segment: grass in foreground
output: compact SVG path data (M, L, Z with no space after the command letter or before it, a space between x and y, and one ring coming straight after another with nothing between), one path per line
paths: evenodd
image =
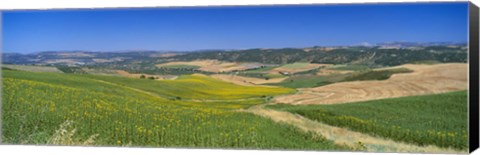
M102 76L47 73L37 73L3 70L3 81L2 112L3 116L2 133L3 142L10 144L47 144L70 145L131 146L176 147L240 148L271 149L302 149L329 150L348 149L309 133L305 133L291 126L276 123L267 119L247 113L238 113L235 109L244 108L243 104L250 104L248 100L228 100L235 97L226 97L226 93L221 97L226 99L213 102L198 102L182 100L171 100L160 95L155 96L128 89L130 80ZM186 89L168 89L179 91L190 91L190 94L220 90L207 87L208 79L193 76L165 83L151 80L131 79L139 82L140 86L136 88L160 94L162 91L153 92L153 90L164 89L175 86L176 81L178 85L186 84L192 87L182 86ZM230 92L247 88L227 85ZM114 82L118 85L104 83L99 80ZM264 103L264 101L256 100L254 104ZM258 96L254 94L248 94L243 97ZM230 106L228 108L218 107L218 105ZM231 94L242 96L236 92ZM217 106L208 106L212 104Z
M395 98L353 103L330 105L307 105L303 106L285 105L277 105L267 106L270 108L287 111L301 115L308 118L336 126L343 127L377 136L386 137L394 140L407 142L422 145L431 144L443 147L450 147L460 149L468 149L467 120L467 91L454 92L432 95Z

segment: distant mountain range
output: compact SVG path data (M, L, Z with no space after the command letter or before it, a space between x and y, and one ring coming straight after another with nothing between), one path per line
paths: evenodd
M398 41L396 42L391 42L377 43L376 46L383 47L395 47L404 48L419 47L438 46L465 46L468 44L465 42L404 42Z
M79 66L95 66L110 65L117 66L137 64L151 64L169 61L178 60L188 61L198 59L215 59L224 61L241 62L256 62L274 64L281 64L301 61L305 62L320 63L359 63L370 64L393 65L401 64L409 62L427 60L434 60L440 62L466 62L468 53L466 43L446 42L419 43L413 42L389 42L374 45L340 46L318 46L302 48L288 48L274 49L264 48L241 50L205 50L185 52L153 51L127 51L105 52L77 51L50 51L26 54L10 53L3 53L2 56L4 64L13 64L56 65Z
M177 54L175 53L182 54L178 52L152 51L131 51L109 52L100 52L78 51L48 51L46 52L42 52L26 54L12 53L3 53L2 55L3 63L8 64L24 64L47 65L61 64L68 65L88 65L100 63L113 62L129 60L134 60L149 59L159 57L168 57Z

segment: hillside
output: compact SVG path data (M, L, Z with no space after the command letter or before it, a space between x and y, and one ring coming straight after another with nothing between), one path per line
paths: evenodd
M78 75L51 73L38 73L18 71L3 70L3 85L4 93L2 98L3 128L3 142L7 144L56 144L118 146L141 146L184 147L234 148L279 149L299 149L334 150L347 148L315 136L310 133L305 133L288 125L281 124L247 113L239 113L235 110L266 102L260 95L271 95L279 93L288 93L288 89L239 86L225 83L222 87L238 94L226 94L222 95L225 99L214 101L206 101L184 100L188 94L200 94L208 96L208 90L219 88L204 84L214 80L201 76L188 76L168 82L173 83L192 85L203 85L199 92L190 92L194 89L176 89L183 94L182 99L173 100L164 97L169 95L163 94L161 84L168 84L153 80L141 79L114 78L106 76ZM258 90L245 95L240 93L250 89ZM160 84L158 85L140 85L139 83ZM65 130L68 134L59 134L60 130ZM127 84L137 80L137 84ZM210 94L212 98L217 98L215 94ZM257 96L258 99L245 99ZM151 91L154 87L158 92ZM130 87L134 85L139 87Z
M290 95L275 97L274 102L278 103L295 104L333 104L346 103L356 101L360 101L417 95L431 94L463 90L467 89L468 83L467 78L468 64L464 63L443 63L445 64L425 65L414 65L410 64L393 67L396 68L406 68L414 71L410 73L395 74L391 77L385 80L373 80L361 81L341 82L319 87L309 88L300 88L298 93Z
M172 57L172 58L182 60L209 59L214 59L233 62L254 62L276 64L282 64L298 62L310 62L324 64L339 64L350 63L359 64L378 65L391 66L409 63L424 60L435 60L441 62L466 62L467 58L467 50L460 47L429 47L421 49L383 49L376 47L347 47L345 48L337 48L327 51L319 49L312 49L307 51L304 49L289 48L281 49L255 49L225 52L221 51L201 52L184 54Z
M61 66L68 66L85 67L99 69L122 70L133 73L172 75L191 74L195 73L210 74L221 71L234 71L253 68L251 64L255 66L267 66L289 64L301 62L308 62L318 64L349 64L364 65L370 67L380 67L400 65L410 63L435 62L439 63L458 62L467 62L467 51L465 46L444 46L432 46L409 48L400 48L386 49L379 46L369 47L358 47L354 46L346 47L333 47L329 48L323 47L301 48L265 49L231 50L215 50L184 52L152 51L110 52L87 52L83 51L61 52L44 52L29 54L3 53L3 63L7 64ZM195 65L195 60L204 60L222 62L215 66L206 66L200 67ZM158 65L163 63L167 67L162 67ZM169 66L167 64L176 64L177 66ZM217 68L223 64L223 68ZM238 66L229 67L234 64Z
M217 50L175 53L150 51L146 52L45 52L22 55L8 53L4 63L13 63L2 66L2 83L4 92L2 97L3 131L2 139L5 143L16 144L175 147L265 149L342 150L369 151L458 153L465 151L464 112L467 81L467 50L462 46L420 46L413 44L392 43L381 47L327 47L233 50ZM439 114L456 115L451 117Z
M399 141L414 143L421 146L432 144L443 147L451 147L459 149L468 149L468 144L467 109L467 91L459 91L455 92L443 93L432 95L414 96L357 102L344 104L322 105L273 105L268 107L286 111L301 115L310 119L336 126L343 127L356 131L367 133L371 135L385 137Z

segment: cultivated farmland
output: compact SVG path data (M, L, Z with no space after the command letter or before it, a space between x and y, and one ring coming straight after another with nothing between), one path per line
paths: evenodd
M46 55L25 55L25 59L18 55L12 55L10 61L17 63L25 61L23 65L2 66L2 132L2 142L9 144L91 145L96 146L183 147L256 149L332 150L443 153L465 153L468 147L466 127L467 92L467 65L460 47L437 52L367 48L351 48L344 49L320 50L316 48L305 50L286 49L278 50L267 49L242 51L169 53L145 52L68 54L51 52ZM31 66L34 57L42 58L49 57ZM63 63L66 59L75 61ZM418 57L411 56L420 53Z
M360 101L407 96L439 93L453 91L463 90L467 89L467 64L455 63L451 63L447 64L427 65L404 65L400 66L414 71L410 73L395 74L388 79L380 81L375 80L371 81L364 81L342 82L314 88L301 88L297 94L282 96L275 98L275 102L279 103L294 104L332 104L345 103L355 101Z
M283 110L298 114L314 120L320 121L331 125L348 128L357 131L368 133L372 135L385 137L400 141L414 143L422 146L431 144L443 147L452 147L458 149L466 149L468 146L467 124L467 104L463 104L467 101L467 91L454 92L431 95L406 97L368 101L344 104L324 105L305 105L301 106L283 105L277 105L271 106L271 108Z
M9 144L48 144L71 145L149 146L188 147L254 148L286 149L284 148L335 150L348 148L333 143L311 133L305 133L291 126L277 123L248 113L238 113L234 110L266 102L260 95L270 95L288 93L289 89L266 87L248 87L219 82L224 88L237 93L229 94L220 94L220 98L210 93L218 94L218 91L207 92L215 87L206 88L202 91L190 92L190 94L201 94L205 97L217 100L197 102L198 95L189 96L183 89L180 93L181 98L168 98L169 94L162 94L161 91L151 92L144 83L174 84L175 80L170 83L161 83L157 81L92 75L86 76L48 73L35 73L19 71L4 71L3 120L3 142ZM205 83L216 81L202 76L180 77L178 84L196 84L208 87ZM247 89L253 90L251 94L238 95ZM133 80L140 82L130 85L124 84ZM174 87L168 91L176 91ZM65 130L67 133L58 133ZM155 89L155 84L150 87ZM102 80L109 79L109 82ZM133 85L138 87L129 87Z
M216 60L197 60L195 61L191 61L187 62L183 61L178 61L159 64L156 65L156 67L173 68L180 68L197 69L208 72L226 72L238 70L243 70L260 67L263 64L259 63L244 63L224 62Z

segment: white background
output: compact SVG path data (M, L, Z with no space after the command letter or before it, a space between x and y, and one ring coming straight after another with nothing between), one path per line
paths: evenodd
M201 6L224 5L250 5L273 4L310 4L314 3L318 4L337 3L367 3L390 2L428 2L428 0L224 0L220 1L216 0L178 0L172 1L150 0L0 0L0 10L23 9L39 9L62 8L88 8L141 7L184 6ZM0 154L4 155L9 154L44 154L48 155L61 154L78 155L91 154L99 154L106 155L110 154L119 155L133 154L137 155L148 154L193 154L216 155L223 155L227 154L232 155L259 155L272 154L285 155L289 154L302 155L324 154L345 155L357 155L376 154L380 155L393 154L399 153L365 153L357 152L353 153L349 152L330 152L308 151L276 151L254 150L234 150L190 149L176 149L154 148L128 148L106 147L77 147L55 146L36 146L14 145L0 145ZM472 0L476 5L480 4L480 0ZM477 150L474 154L480 155L480 151ZM450 0L433 0L437 2Z

